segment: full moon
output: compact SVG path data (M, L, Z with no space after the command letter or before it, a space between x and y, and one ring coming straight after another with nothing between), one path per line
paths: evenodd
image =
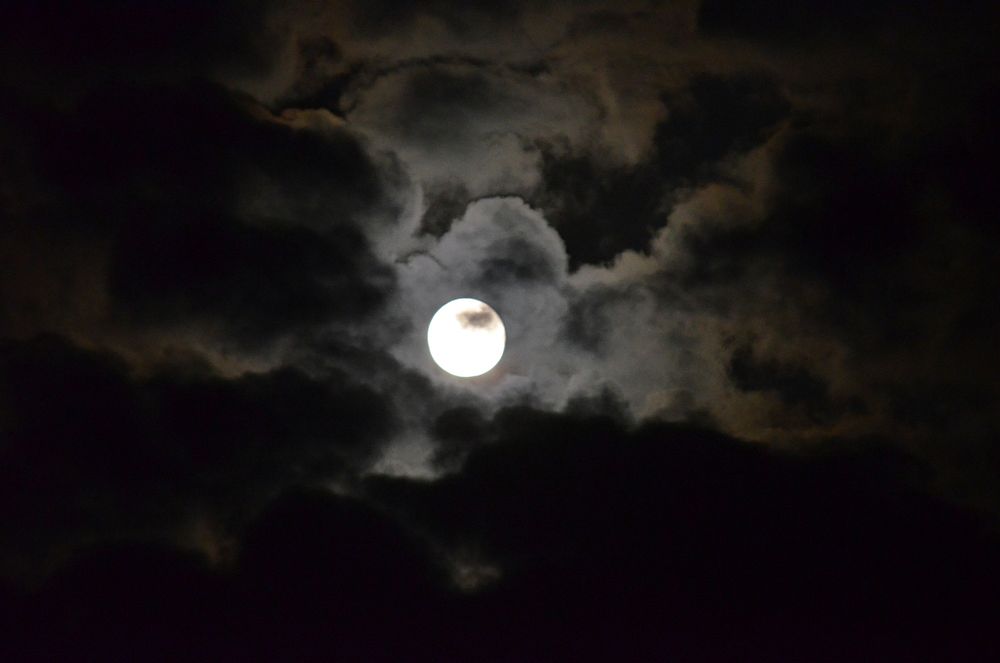
M471 377L481 375L492 369L499 361L504 351L506 338L504 325L496 311L484 302L469 297L449 301L437 311L429 323L427 337L430 353L435 362L445 371L457 377Z

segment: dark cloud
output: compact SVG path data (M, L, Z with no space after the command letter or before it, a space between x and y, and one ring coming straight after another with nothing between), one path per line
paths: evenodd
M474 199L466 187L458 184L433 187L425 193L428 199L428 205L421 219L420 232L439 237L449 229L454 221L461 218L467 205Z
M952 188L948 167L916 156L908 146L903 153L886 150L886 143L863 131L830 134L823 126L812 125L788 131L773 159L775 182L764 218L755 225L721 225L710 232L693 232L685 236L686 249L695 257L681 275L689 287L730 283L753 277L762 269L779 271L790 293L801 283L820 288L827 297L821 306L812 305L804 314L822 317L826 329L852 335L870 349L900 343L908 345L921 330L913 324L921 311L952 296L947 281L964 280L960 274L978 269L971 264L952 264L938 282L928 281L914 261L935 261L933 254L946 255L959 249L966 224L977 224L984 210L971 210L968 198ZM957 244L928 245L944 224L955 224ZM953 134L952 139L960 144L966 137ZM942 205L931 201L935 199L953 201Z
M434 0L417 4L398 0L377 0L373 2L352 2L350 15L353 23L362 33L372 35L384 35L408 26L419 17L424 16L439 19L453 31L460 34L470 32L486 36L486 31L499 25L508 24L521 13L525 3L521 1L486 2L481 0L470 2L458 2L454 0Z
M251 610L267 624L253 639L262 641L264 659L278 659L288 656L310 658L325 650L336 657L384 660L410 656L425 657L439 635L429 629L441 615L427 608L439 606L444 590L440 574L420 542L385 515L360 502L318 491L287 494L272 504L251 527L244 540L239 562L240 581L248 587L253 603Z
M628 403L619 392L612 385L601 385L591 393L578 393L569 398L563 410L566 414L577 416L607 416L623 424L629 422L631 418Z
M912 28L975 27L975 17L987 16L992 10L988 3L976 2L968 4L962 12L955 12L951 6L938 0L919 0L915 2L901 2L893 0L831 2L826 0L812 3L807 7L778 1L743 3L726 0L705 0L699 5L698 26L706 33L757 39L773 43L809 47L810 41L841 39L868 35L888 29Z
M695 180L707 177L706 169L733 152L743 152L764 142L780 121L789 115L792 105L784 98L778 82L764 74L746 74L725 76L702 74L692 78L686 87L662 96L668 117L657 126L654 141L659 171L669 178Z
M771 227L775 240L782 244L782 254L795 263L789 266L796 271L810 273L841 291L859 297L871 292L873 269L884 269L889 261L911 248L920 230L913 208L920 194L891 163L879 163L869 147L846 147L807 131L794 136L785 146L776 163L783 189L780 199L775 202ZM886 284L874 284L877 289Z
M225 572L211 566L199 556L160 545L123 544L93 548L79 555L70 565L16 605L18 634L1 645L12 660L59 659L141 655L145 660L174 660L178 657L231 656L261 660L325 656L382 660L429 660L431 653L447 652L450 631L442 622L450 608L438 568L430 561L423 547L389 518L360 503L324 492L299 490L281 496L247 529L237 565Z
M345 62L342 48L332 39L323 35L304 37L297 40L298 72L290 88L282 93L279 98L273 105L280 108L322 108L342 116L341 100L347 88L361 67L357 64Z
M24 164L44 198L11 219L29 235L46 231L99 247L108 253L107 278L111 305L130 321L180 326L212 322L245 344L254 345L311 325L365 316L379 307L393 287L393 274L376 259L358 225L358 215L380 215L391 186L351 135L333 124L319 131L270 117L250 101L211 83L101 87L83 99L71 115L50 109L32 113L15 107L10 115L32 144L31 164ZM92 269L106 269L99 261Z
M793 364L783 364L777 360L756 358L751 347L745 346L734 351L728 365L728 375L735 386L742 391L774 391L789 408L801 407L807 416L815 420L831 420L836 413L831 402L828 386L823 379L809 373L806 367Z
M490 250L491 256L482 261L473 283L487 287L507 283L551 283L559 277L556 266L552 262L551 256L544 247L539 246L530 239L522 237L497 238L491 243Z
M156 545L123 544L118 546L92 549L83 554L70 566L48 580L42 591L19 605L17 637L6 639L4 646L8 660L77 660L94 657L126 658L139 653L147 660L167 661L178 657L223 656L248 651L227 636L233 626L231 611L239 596L227 581L213 570L206 560L194 554Z
M321 234L302 229L253 227L232 219L200 218L196 211L173 210L185 218L160 221L151 210L144 225L124 230L116 245L111 270L110 291L127 315L142 322L167 323L206 320L222 322L233 337L250 344L307 326L363 318L383 303L393 275L370 255L365 239L353 229Z
M173 85L125 84L96 87L70 112L14 106L10 120L32 144L34 162L26 165L51 189L49 204L63 203L51 213L67 217L66 222L90 228L121 225L138 203L164 203L227 211L234 209L248 184L275 188L273 195L280 196L285 216L301 225L345 222L355 213L379 201L381 195L379 174L355 138L334 126L321 133L270 119L252 100L211 83L195 81ZM333 204L335 212L317 210L317 198Z
M776 660L792 655L831 661L873 657L929 659L957 651L970 660L989 660L998 581L992 562L1000 543L972 519L914 489L920 467L879 443L842 443L806 457L781 455L713 433L675 426L649 425L630 430L606 416L549 413L523 408L499 412L488 428L466 428L465 436L486 435L458 472L435 482L380 478L369 480L366 491L382 508L320 491L293 491L278 498L244 532L237 563L229 570L212 569L196 557L153 546L120 546L89 551L35 592L8 596L21 603L19 639L5 641L7 647L24 644L46 653L131 650L166 659L194 650L250 655L264 660L332 654L381 660L576 660L615 656L709 661L739 654L752 660ZM458 588L446 576L482 579L482 584Z
M565 340L593 353L599 353L605 349L614 327L608 307L611 302L629 301L629 293L605 286L590 288L574 300L565 318L561 333Z
M210 369L168 368L146 379L132 375L124 362L113 355L82 350L52 336L25 342L5 342L0 357L0 392L4 440L3 449L4 555L36 555L43 565L46 558L91 538L167 535L197 516L241 519L282 485L328 479L371 460L394 427L394 413L382 396L333 371L314 378L290 367L228 379L212 374Z
M606 264L624 249L643 249L657 228L665 224L667 184L654 169L645 164L635 168L604 166L596 155L559 155L554 149L542 149L542 189L531 197L532 202L544 211L566 244L571 268L575 269L582 264Z
M565 242L572 270L583 264L607 264L623 250L645 250L654 233L665 225L675 190L708 180L722 157L759 145L789 112L789 105L782 97L774 81L762 76L719 76L706 74L694 77L684 88L661 96L668 117L656 126L651 154L637 165L610 165L602 154L574 154L556 145L542 145L541 185L530 200L542 209Z
M832 37L844 33L853 33L874 28L901 9L901 5L891 0L880 2L817 2L806 8L779 2L738 3L727 0L706 0L699 6L699 27L708 33L719 33L753 37L768 37L800 41L821 36Z
M444 142L457 127L452 123L456 116L474 122L476 113L492 113L496 105L504 101L505 92L486 73L475 70L454 70L426 68L417 70L406 81L400 97L404 107L416 110L403 116L404 124L400 127L403 132L418 135L428 142L439 141Z
M489 444L471 453L461 473L432 484L381 481L378 488L393 504L458 549L475 545L484 559L502 568L501 577L474 602L475 640L498 661L533 656L563 660L579 656L625 655L638 658L676 655L688 660L718 660L737 650L758 660L772 660L791 648L801 655L841 660L855 656L904 656L953 645L977 653L989 637L981 616L995 611L988 593L974 587L990 575L988 546L978 528L910 487L911 468L893 453L867 445L810 459L781 457L716 435L689 429L654 426L626 432L611 419L580 415L555 415L522 409L499 413L489 431ZM914 624L935 625L920 635ZM945 614L960 604L963 616ZM946 539L931 533L947 529Z
M459 314L459 321L462 327L485 328L492 328L496 327L498 320L497 316L488 308L484 306L475 312L463 312Z
M436 464L445 469L457 469L464 461L470 451L487 439L488 422L480 410L471 406L461 406L444 411L432 423L431 432L437 442L434 459Z
M412 59L400 62L397 66L374 70L358 77L348 117L365 124L375 126L401 143L397 149L419 158L408 146L414 146L433 155L453 154L457 157L474 154L486 147L494 146L493 158L497 158L496 149L529 150L533 132L539 128L535 115L557 114L563 116L572 112L544 77L520 67L473 57L445 56ZM426 178L428 186L447 189L463 178ZM511 166L505 163L485 164L481 166L500 172ZM497 190L478 190L477 195L505 193ZM433 174L435 164L427 164ZM577 118L565 117L567 121L574 122ZM502 143L509 140L515 148Z
M214 2L211 7L185 0L168 7L121 2L94 2L82 3L46 0L15 8L8 12L2 28L0 59L6 63L2 79L46 96L70 94L98 81L117 80L139 77L145 80L175 80L221 72L244 74L267 71L273 63L273 52L280 43L280 36L267 25L271 2Z

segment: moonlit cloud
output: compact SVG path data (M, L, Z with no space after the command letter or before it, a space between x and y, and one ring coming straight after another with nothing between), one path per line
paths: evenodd
M991 361L999 328L994 160L998 150L995 11L990 3L894 2L571 1L347 0L151 5L44 2L11 10L0 27L0 629L18 636L0 643L2 660L90 658L434 660L909 660L931 656L994 661L996 638L999 393ZM465 380L441 371L427 349L427 322L444 303L464 296L487 302L502 318L507 344L497 368Z

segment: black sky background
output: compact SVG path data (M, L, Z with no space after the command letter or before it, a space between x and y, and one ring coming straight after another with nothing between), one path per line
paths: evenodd
M3 660L686 661L991 661L998 655L1000 516L996 342L1000 328L996 191L999 15L992 3L646 1L456 2L43 2L0 9L0 656ZM423 334L435 309L456 296L478 296L499 310L509 334L505 359L484 378L452 379L431 364Z

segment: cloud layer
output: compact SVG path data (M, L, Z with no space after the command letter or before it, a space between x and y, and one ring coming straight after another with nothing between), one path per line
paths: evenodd
M619 2L253 2L142 8L128 4L45 2L11 12L0 32L0 627L20 631L9 658L140 652L146 657L309 658L321 651L349 660L811 659L975 658L990 647L988 619L996 615L997 385L991 361L999 324L993 162L998 151L996 13L989 3L849 3ZM508 352L488 375L465 381L440 372L426 350L426 323L443 302L466 296L487 301L504 319Z

